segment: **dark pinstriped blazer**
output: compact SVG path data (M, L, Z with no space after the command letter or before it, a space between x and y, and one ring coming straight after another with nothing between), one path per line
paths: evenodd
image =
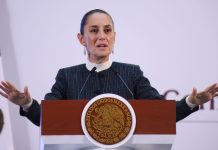
M46 100L65 99L91 99L96 96L100 94L107 93L111 93L119 95L127 99L164 99L164 97L158 93L156 89L151 86L149 81L143 74L139 66L135 65L116 62L113 62L111 67L109 69L98 72L92 72L88 70L84 64L79 65L66 68L60 69L56 77L56 81L51 90L51 92L46 94L45 97ZM40 106L35 99L28 112L24 112L21 108L20 110L20 114L27 117L29 119L35 124L39 126L40 124ZM198 106L191 110L187 105L184 98L183 100L177 102L176 109L176 116L177 121L179 121L198 109ZM88 81L85 83L86 79Z

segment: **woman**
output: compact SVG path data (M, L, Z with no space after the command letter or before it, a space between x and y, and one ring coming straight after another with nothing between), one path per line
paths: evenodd
M114 24L111 16L105 11L99 9L95 9L86 13L81 21L80 32L77 36L79 41L83 45L88 56L88 63L66 68L60 69L56 77L56 81L51 90L51 92L45 95L45 99L90 99L100 94L107 93L112 93L117 94L127 99L163 99L163 96L159 94L157 90L151 86L149 80L143 76L143 73L137 65L127 64L115 62L111 62L108 56L112 53L116 34L114 30ZM20 106L20 114L27 117L35 124L39 126L40 124L40 106L37 101L32 99L26 86L23 93L18 91L10 82L2 81L0 85L1 90L0 94L12 102ZM197 89L193 89L192 93L188 97L177 102L176 109L177 122L190 114L198 110L198 106L210 100L218 95L218 84L213 84L201 92L197 93Z

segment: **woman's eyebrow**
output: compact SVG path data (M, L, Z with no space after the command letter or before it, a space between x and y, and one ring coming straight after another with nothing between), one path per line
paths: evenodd
M111 27L110 23L109 25L105 25L104 27Z

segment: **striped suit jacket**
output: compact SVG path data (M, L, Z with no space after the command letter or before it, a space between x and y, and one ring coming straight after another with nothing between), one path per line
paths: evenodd
M113 62L110 68L100 72L88 71L85 64L79 65L61 69L57 72L56 81L52 87L51 92L46 94L45 97L46 100L57 100L64 99L62 100L81 99L90 99L100 94L107 93L111 93L116 94L123 97L128 100L129 99L164 99L164 97L158 93L156 89L151 86L149 80L145 77L144 77L143 73L138 65L128 64L116 62ZM21 107L20 114L23 116L25 116L35 124L39 126L40 124L40 106L35 99L28 112L23 111ZM176 120L179 121L198 109L198 106L191 110L187 105L184 98L183 100L177 101L176 108Z

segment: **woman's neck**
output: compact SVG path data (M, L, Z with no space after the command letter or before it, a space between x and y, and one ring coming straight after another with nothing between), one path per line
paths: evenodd
M108 57L103 57L101 58L96 59L88 58L89 62L97 64L102 64L110 60L109 59Z

